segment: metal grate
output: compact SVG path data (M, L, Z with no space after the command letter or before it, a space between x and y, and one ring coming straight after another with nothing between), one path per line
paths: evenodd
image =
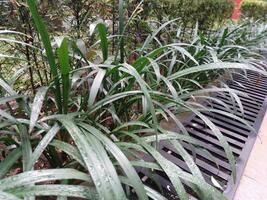
M223 192L229 199L233 198L239 181L242 175L246 163L256 138L256 135L252 133L250 129L240 122L223 115L216 113L205 112L203 114L209 118L220 130L227 140L237 160L237 182L235 185L230 177L231 171L230 166L222 147L217 139L212 132L198 116L191 116L185 126L189 134L205 146L207 151L214 156L210 158L201 151L196 151L196 158L195 162L202 172L204 177L208 183L211 183L211 177L213 176L220 184L223 188ZM229 94L216 94L216 97L222 101L238 116L244 119L258 131L267 106L265 100L267 93L267 78L264 78L253 72L247 72L246 76L250 79L246 78L240 74L233 74L233 80L227 82L229 87L246 93L249 97L239 96L244 108L244 116L238 106L233 106L233 102ZM168 178L164 173L156 171L153 175L146 170L144 169L140 169L139 174L145 183L155 188L160 188L155 183L160 184L163 189L163 193L168 199L173 200L178 199L173 187ZM190 172L186 164L181 157L168 141L162 141L159 145L159 150L161 154L184 170ZM223 106L217 102L213 101L203 103L207 106L220 110L226 110ZM191 146L185 142L181 142L181 143L187 152L192 155ZM195 199L194 193L187 188L193 199ZM157 180L154 183L151 178L153 176L153 180ZM172 131L178 131L178 128Z

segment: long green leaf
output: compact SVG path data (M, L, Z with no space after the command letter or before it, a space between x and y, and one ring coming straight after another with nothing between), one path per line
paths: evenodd
M38 117L42 108L44 99L45 99L46 94L48 90L48 87L43 87L39 88L35 96L34 101L32 105L32 107L30 119L30 123L29 132L31 133L38 119Z
M106 27L103 23L99 23L97 26L97 27L99 34L101 42L101 44L100 42L102 53L104 63L108 58L108 50L109 52L108 45L107 33L107 29Z
M12 194L7 193L2 191L0 191L0 199L3 200L23 200L19 198Z
M93 200L98 200L99 196L94 188L86 187L88 186L68 185L36 185L34 186L25 186L10 190L8 192L20 197L31 196L48 196L46 197L53 196L59 196L70 197L83 198Z
M70 179L86 181L87 182L92 184L91 179L89 175L73 169L50 169L46 170L39 170L24 172L17 175L5 178L0 180L0 190L6 190L24 186L27 185L49 181L60 180L66 180Z
M27 0L28 5L34 21L36 27L39 34L40 34L44 47L46 51L47 58L50 68L51 72L55 82L56 94L56 100L59 110L60 113L62 109L61 104L61 95L60 84L58 74L58 70L56 65L55 58L51 44L50 38L46 28L39 14L38 13L37 8L35 2L35 0Z
M31 157L27 167L28 169L32 169L35 163L39 158L47 146L52 140L58 132L60 129L60 128L56 123L47 133L39 143L37 147L35 149Z
M175 73L168 77L168 80L173 80L181 77L184 76L198 72L207 71L207 70L226 69L242 69L251 70L257 72L262 75L267 76L267 72L259 69L253 66L245 64L235 63L223 62L225 63L213 63L200 65L196 67L193 67L179 71Z
M63 151L75 160L79 162L82 166L86 167L86 166L80 153L78 149L72 145L68 143L60 141L61 140L53 140L49 145L53 146L62 151Z
M90 93L88 101L88 107L90 108L94 103L98 93L100 89L100 87L103 82L106 72L105 70L101 69L100 68L95 78L94 79L93 83L90 89Z
M7 155L7 156L2 162L1 160L0 167L0 179L3 178L10 169L18 160L21 157L22 153L21 148L17 148Z
M69 55L68 52L68 40L65 38L64 38L58 50L58 54L60 66L61 75L62 81L62 85L63 107L63 112L65 115L68 111L68 104L70 96L70 89L71 83L69 75L70 73Z
M122 151L118 148L116 144L114 143L100 132L100 131L90 125L83 123L78 124L81 126L89 132L91 133L102 142L111 153L116 159L120 165L126 175L130 180L134 189L137 194L139 198L144 200L148 199L146 195L146 193L143 187L142 188L142 183L135 170L131 165L129 161Z
M125 199L125 194L115 171L112 166L112 163L110 166L110 161L105 151L100 142L96 140L96 138L89 135L85 136L83 132L69 119L65 117L64 119L62 116L59 120L68 131L74 140L81 154L89 172L91 176L94 181L96 188L101 198L107 199L111 198L112 199Z

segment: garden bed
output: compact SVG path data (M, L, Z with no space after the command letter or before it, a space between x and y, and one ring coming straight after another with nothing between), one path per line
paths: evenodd
M0 30L0 56L1 60L0 77L0 199L20 200L25 199L61 199L122 200L126 199L155 200L178 199L186 200L190 197L205 200L225 200L233 195L256 135L257 125L265 108L264 103L267 81L263 76L267 76L263 54L266 50L267 27L265 23L257 22L225 23L230 16L232 7L231 0L179 1L173 1L166 4L160 1L109 1L105 2L93 1L60 1L50 5L42 1L27 0L26 3L10 2L10 18L4 21L5 30ZM63 31L55 27L54 20L64 25L65 20L70 20L69 26ZM196 17L187 13L197 13ZM16 72L13 76L11 69ZM175 19L177 15L182 19Z

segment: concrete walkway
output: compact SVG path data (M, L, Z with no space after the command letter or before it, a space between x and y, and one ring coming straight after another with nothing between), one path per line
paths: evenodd
M242 178L237 190L234 200L267 200L267 113L266 113L259 132L259 136L256 141L250 156Z

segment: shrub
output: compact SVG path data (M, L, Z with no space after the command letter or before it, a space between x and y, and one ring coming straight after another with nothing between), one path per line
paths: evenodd
M183 24L190 27L194 26L198 21L200 30L206 30L214 28L215 26L219 26L225 23L225 21L229 19L232 13L234 6L233 0L194 0L190 1L186 0L176 0L178 1L171 0L167 0L168 3L160 1L157 1L154 6L154 7L158 8L158 14L162 16L162 11L169 19L180 18Z
M258 0L246 0L242 3L241 10L242 14L244 17L253 18L256 20L258 20L258 19L266 21L267 19L267 3L266 1Z

